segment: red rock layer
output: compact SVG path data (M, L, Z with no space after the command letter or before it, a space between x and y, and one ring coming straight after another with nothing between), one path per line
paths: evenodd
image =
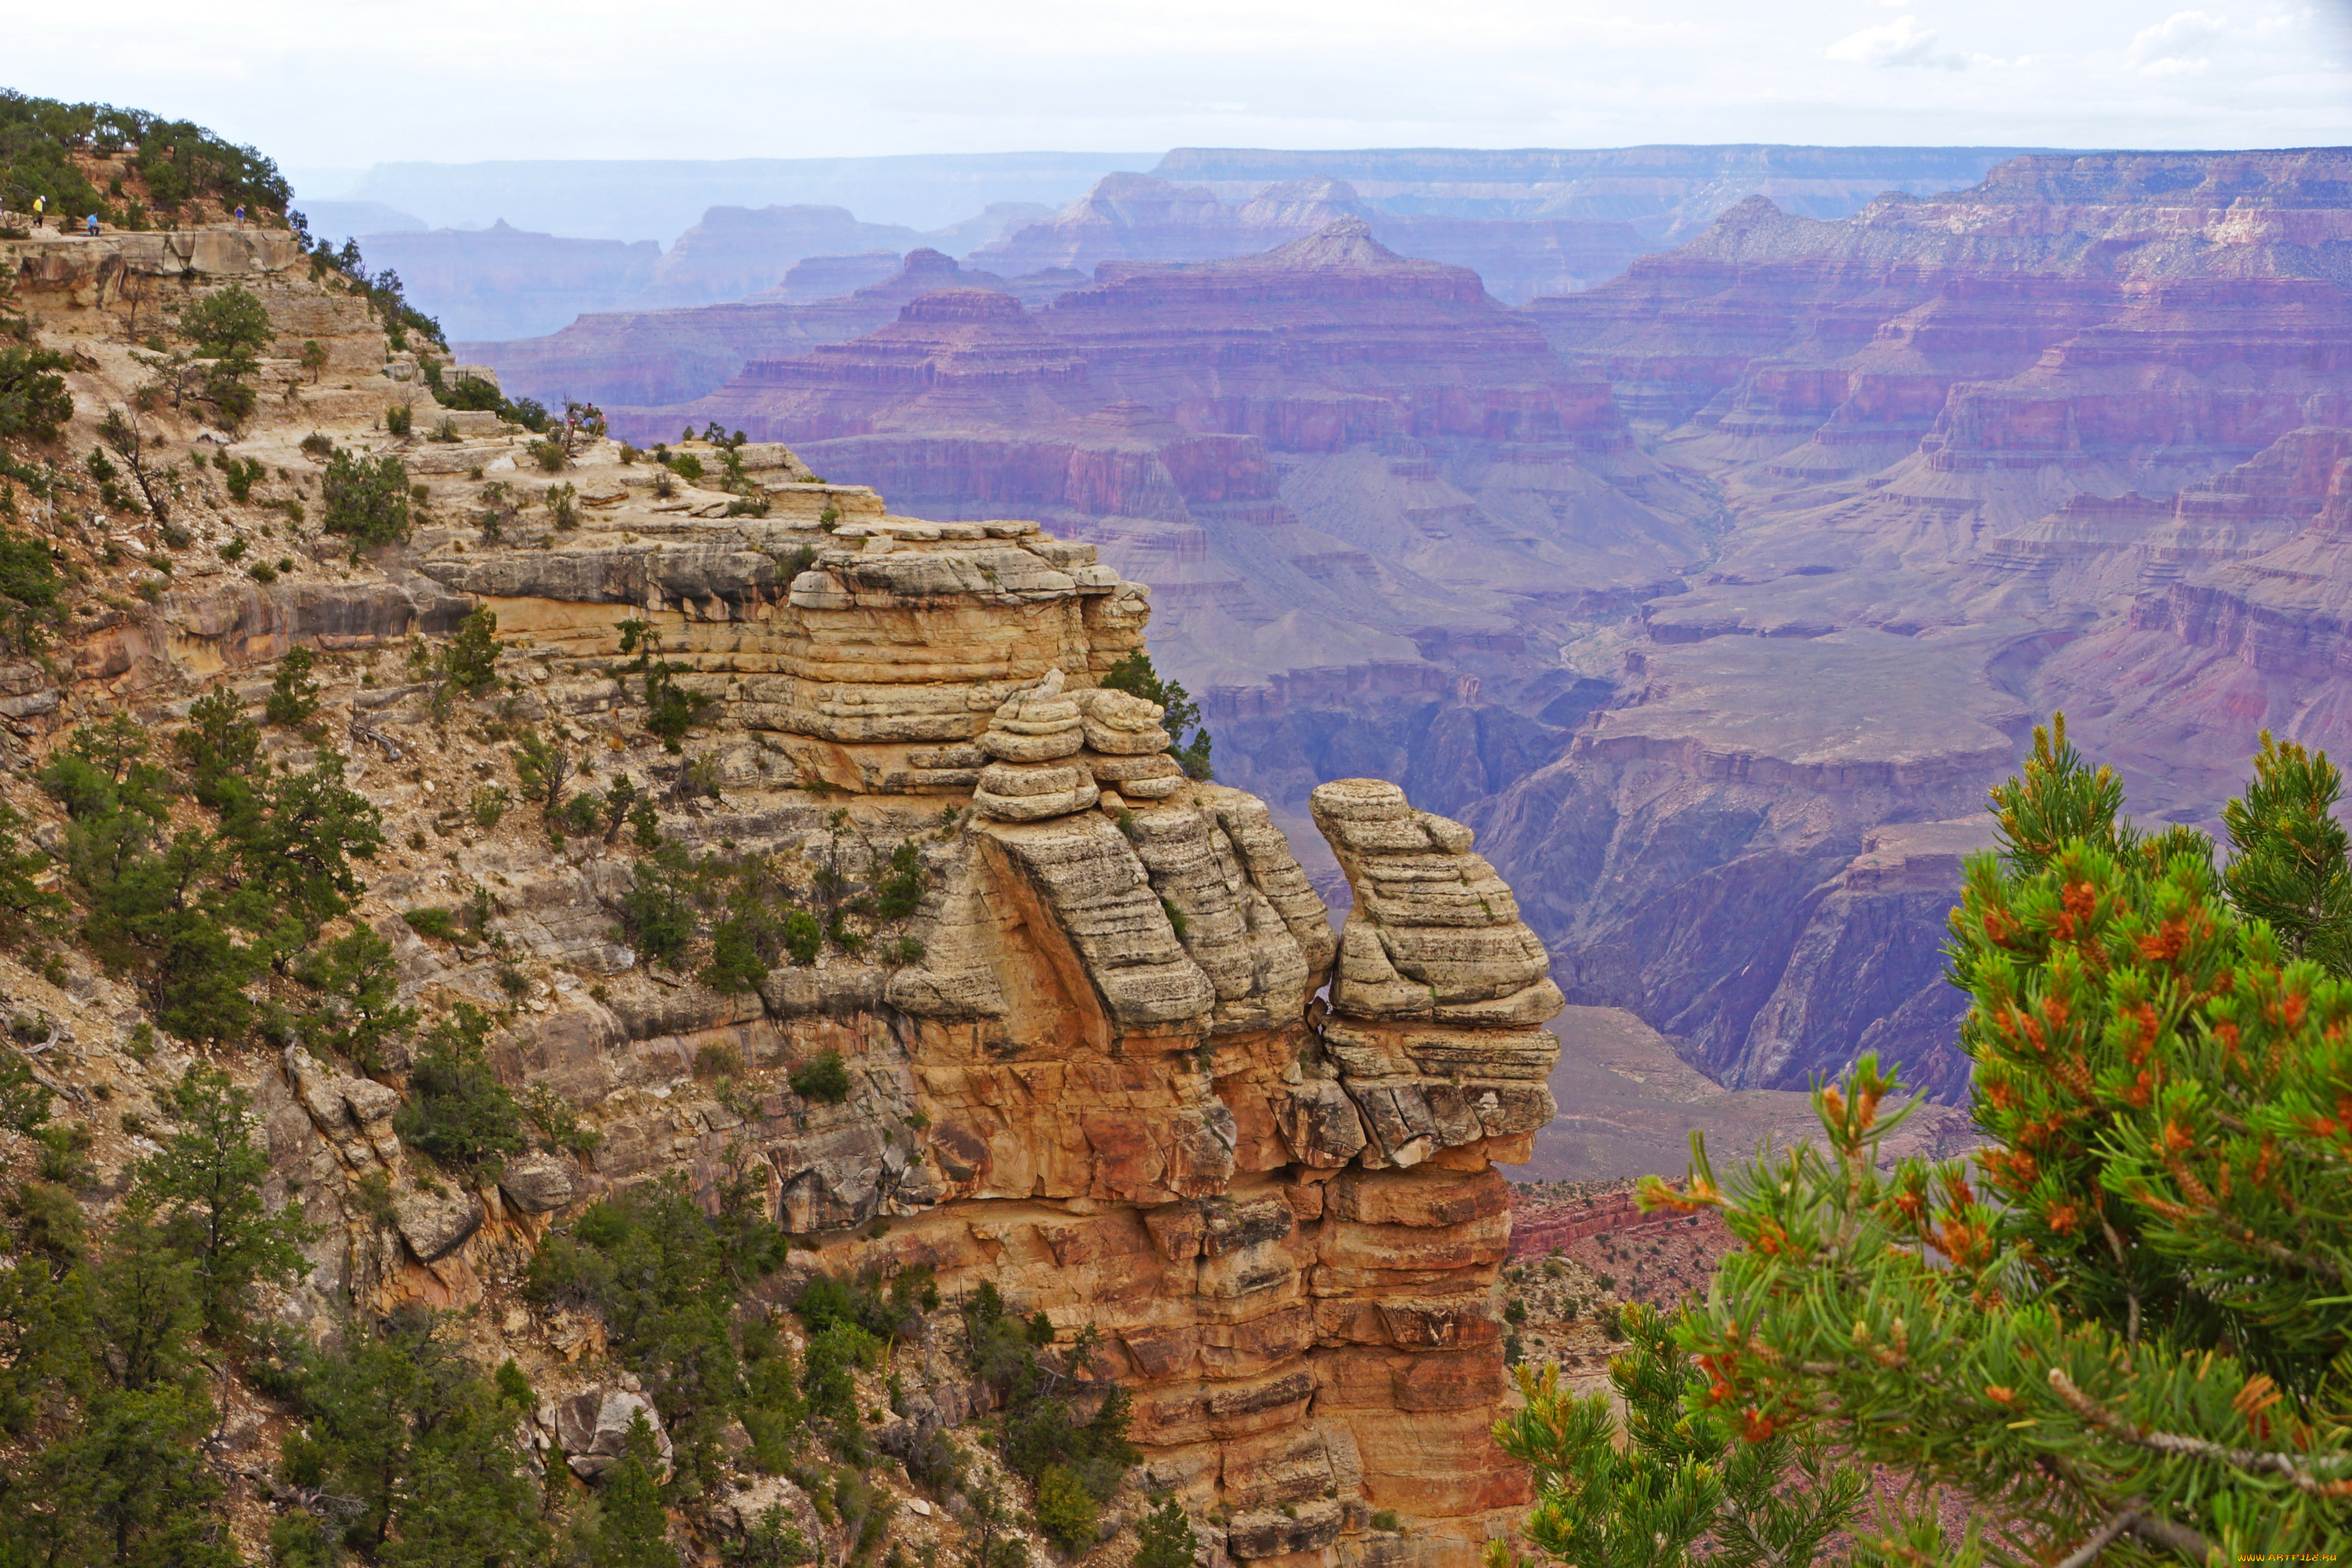
M1976 189L1928 199L1885 198L1854 218L1824 224L1785 215L1760 197L1740 205L1694 245L1636 263L1623 279L1582 296L1538 301L1530 310L1569 362L1606 375L1635 416L1705 432L1692 455L1759 465L1780 478L1827 479L1881 468L1916 448L1930 471L1948 474L2100 461L2174 465L2243 458L2296 423L2304 397L2352 377L2342 258L2352 246L2352 206L2343 197L2352 151L2024 158L2002 166Z
M551 401L570 397L612 405L655 405L687 402L722 384L750 361L801 355L820 345L846 342L889 323L907 302L923 294L947 289L1005 289L1005 280L990 272L968 270L937 250L917 249L891 277L839 297L801 303L776 290L766 297L693 309L587 314L547 337L504 342L464 342L456 345L462 357L496 367L509 395L530 395Z

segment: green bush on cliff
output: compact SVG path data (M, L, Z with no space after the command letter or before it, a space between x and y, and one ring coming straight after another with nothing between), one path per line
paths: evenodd
M32 1181L16 1184L5 1194L10 1231L0 1242L0 1427L19 1440L0 1472L0 1562L82 1564L129 1563L226 1568L236 1562L216 1510L223 1489L200 1445L219 1425L211 1363L251 1348L246 1295L255 1283L289 1281L299 1270L299 1218L264 1202L267 1159L253 1142L249 1105L221 1074L198 1065L163 1098L176 1125L160 1152L137 1165L121 1214L95 1236L70 1195Z
M63 618L62 583L54 550L28 537L0 530L0 647L15 652L37 652L47 644L48 627Z
M1013 1311L994 1287L984 1283L962 1303L967 1362L975 1374L996 1389L1003 1411L998 1433L1007 1467L1036 1485L1055 1468L1073 1483L1097 1505L1109 1501L1139 1456L1127 1436L1132 1417L1132 1397L1113 1384L1087 1382L1097 1341L1093 1327L1083 1330L1063 1356L1063 1367L1049 1372L1037 1352L1054 1342L1055 1328L1042 1310L1024 1320ZM1077 1529L1076 1510L1065 1510L1064 1527ZM1087 1400L1095 1401L1090 1414L1081 1414Z
M189 1068L163 1099L174 1125L159 1152L138 1163L125 1212L140 1222L155 1224L176 1249L191 1260L198 1307L208 1332L226 1341L233 1338L245 1319L248 1291L258 1280L295 1277L308 1270L299 1247L310 1234L295 1207L268 1208L262 1193L269 1161L251 1137L257 1121L249 1096L219 1069L199 1063Z
M159 1024L194 1040L236 1039L249 1026L254 1010L243 988L265 969L283 965L357 897L362 886L352 863L373 856L383 845L375 807L343 783L343 758L323 749L308 770L283 772L258 756L258 730L226 692L201 699L172 747L188 765L187 791L213 815L216 826L174 826L170 810L173 777L147 757L147 736L127 715L78 729L38 774L40 784L65 805L71 818L62 859L85 913L81 934L103 963L136 981Z
M1992 792L2000 849L1970 859L1948 949L1953 978L1974 999L1960 1035L1973 1063L1974 1117L1990 1142L1969 1161L1879 1160L1907 1114L1897 1077L1865 1054L1844 1082L1814 1094L1822 1139L1717 1178L1699 1142L1684 1188L1647 1184L1648 1205L1720 1210L1737 1240L1704 1307L1689 1308L1654 1350L1681 1430L1654 1490L1692 1499L1685 1541L1728 1527L1700 1449L1727 1443L1740 1456L1791 1439L1832 1447L1915 1489L1857 1534L1859 1563L2170 1562L2330 1552L2352 1531L2352 1297L2345 1289L2352 1227L2343 1198L2352 1131L2352 981L2343 973L2347 837L2335 814L2341 781L2328 759L2263 736L2251 787L2225 811L2231 855L2217 869L2211 840L2180 826L2148 835L2122 817L2123 784L2067 743L2063 720L2040 731L2021 775ZM1629 1490L1622 1504L1584 1484L1606 1415L1548 1390L1496 1432L1546 1482L1527 1536L1549 1554L1566 1552L1579 1520L1633 1535L1680 1517ZM1966 1499L1986 1538L1945 1542L1927 1488Z
M351 539L354 561L362 551L405 541L410 531L411 489L407 470L398 458L389 455L372 460L338 447L329 458L320 488L325 509L322 525L327 532Z
M635 1186L592 1204L565 1234L551 1235L530 1262L525 1292L535 1303L592 1311L603 1322L614 1356L640 1379L674 1440L681 1470L704 1480L715 1478L720 1435L730 1420L740 1416L767 1468L781 1468L796 1444L803 1415L788 1352L774 1333L757 1322L739 1328L735 1310L739 1293L782 1260L781 1238L747 1193L723 1191L715 1218L675 1176Z
M469 1175L496 1174L506 1156L524 1152L520 1106L488 1058L488 1018L478 1007L460 1003L425 1035L410 1075L409 1097L394 1115L394 1128L403 1141L442 1164Z
M0 346L0 442L24 439L41 444L55 440L73 413L74 402L61 372L72 368L69 357L34 345L18 343Z
M161 206L168 211L204 198L224 210L244 204L254 216L284 212L291 189L273 162L249 147L234 144L191 122L97 103L69 103L0 89L0 204L18 212L29 211L34 196L47 196L50 213L75 216L94 212L108 223L119 222L117 211L72 159L84 149L112 158L134 142L139 148L133 166Z
M266 310L258 299L242 286L233 284L204 297L182 313L179 329L195 343L197 354L212 362L203 378L204 395L232 426L250 416L257 400L247 381L258 369L257 353L270 343L274 332Z
M1130 1568L1197 1568L1202 1545L1181 1507L1172 1496L1165 1496L1139 1520L1137 1526L1138 1548ZM1373 1526L1380 1528L1377 1515Z
M311 952L295 970L296 977L320 994L303 1033L311 1048L346 1058L369 1074L383 1071L392 1065L394 1047L412 1031L420 1016L416 1009L398 1004L399 965L390 942L364 924L355 924L353 930Z
M1057 1464L1047 1465L1038 1477L1035 1515L1041 1532L1066 1554L1076 1555L1096 1542L1101 1521L1101 1506L1074 1471Z
M808 1100L817 1103L837 1105L846 1100L854 1086L843 1058L837 1050L828 1049L790 1070L787 1079L794 1093Z
M300 1422L284 1438L279 1469L288 1484L337 1498L342 1506L324 1512L341 1526L329 1532L284 1531L289 1547L317 1552L307 1561L333 1563L336 1544L358 1552L362 1560L389 1563L470 1563L518 1565L536 1562L548 1542L531 1461L510 1406L497 1385L465 1357L461 1337L431 1312L405 1307L382 1324L352 1323L333 1348L305 1352L294 1362L292 1396Z
M1192 779L1206 781L1213 777L1211 763L1212 742L1209 731L1200 724L1201 710L1181 683L1160 679L1147 652L1138 648L1116 661L1100 681L1104 689L1122 691L1164 708L1162 724L1171 738L1171 753Z

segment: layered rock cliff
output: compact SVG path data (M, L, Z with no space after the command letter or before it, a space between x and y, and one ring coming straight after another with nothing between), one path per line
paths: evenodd
M883 485L930 515L977 519L1024 511L1097 542L1124 573L1156 586L1163 662L1212 699L1222 729L1251 731L1230 767L1297 813L1317 779L1389 766L1424 743L1431 707L1483 707L1546 677L1558 626L1654 590L1693 552L1707 502L1639 455L1602 387L1562 375L1540 338L1464 269L1398 257L1352 218L1254 258L1175 266L1104 263L1098 280L1034 312L969 292L910 301L897 322L858 340L793 359L753 363L722 392L682 407L623 412L620 427L649 435L709 420L792 442L820 469ZM1545 723L1485 711L1451 721L1482 738L1469 759L1449 749L1439 769L1487 775L1559 742L1550 729L1582 710L1571 703ZM1547 688L1535 709L1566 695Z
M2333 554L2324 527L2345 418L2350 153L2042 155L2005 163L1969 192L1881 201L1851 219L1820 223L1751 199L1682 250L1643 260L1617 283L1531 309L1568 363L1608 380L1633 426L1661 456L1717 478L1736 523L1686 593L1654 600L1586 665L1619 691L1559 762L1466 813L1524 886L1604 889L1529 907L1573 999L1633 1006L1729 1085L1792 1087L1874 1047L1950 1096L1962 1087L1938 951L1958 849L1986 847L1980 793L2010 769L2028 720L2063 706L2084 746L2124 769L2137 812L2206 824L2240 783L2259 727L2341 749L2325 664Z
M436 441L384 433L380 415L415 394L355 294L312 278L279 237L0 242L49 335L99 366L76 374L77 443L123 391L110 289L144 275L192 300L231 280L257 295L280 337L333 342L318 384L292 376L213 464L181 467L175 543L156 517L113 500L112 529L183 568L157 576L66 510L37 515L48 541L97 579L153 585L70 625L52 663L9 669L7 797L47 833L58 808L24 776L73 731L119 711L167 734L205 693L253 697L292 647L317 658L318 727L268 731L262 756L282 767L349 745L348 779L384 817L387 841L350 917L392 942L401 998L442 1019L462 1002L488 1010L497 1074L595 1136L551 1142L478 1182L434 1167L394 1130L410 1057L341 1060L303 1024L264 1049L161 1037L140 991L78 952L45 972L0 957L8 997L59 1024L70 1050L44 1059L100 1135L101 1175L114 1192L140 1149L87 1086L148 1121L182 1069L208 1056L253 1095L266 1120L271 1203L293 1202L314 1226L308 1275L270 1307L309 1331L411 1303L468 1310L469 1354L514 1357L543 1397L531 1428L586 1478L615 1462L628 1419L660 1404L619 1378L595 1318L520 1297L514 1281L537 1244L601 1196L673 1176L709 1204L750 1202L807 1249L779 1282L927 1266L951 1296L991 1284L1133 1395L1139 1489L1173 1491L1232 1560L1459 1565L1513 1522L1526 1483L1487 1439L1503 1377L1491 1286L1508 1243L1501 1161L1522 1159L1551 1113L1549 960L1468 832L1374 779L1325 784L1311 806L1354 895L1340 934L1260 799L1185 775L1154 705L1100 684L1144 640L1151 591L1033 522L899 518L870 489L816 482L785 452L738 453L751 478L736 494L699 489L588 442L546 469L496 420ZM696 961L656 963L631 900L678 866L718 867L826 933L809 952L725 990ZM320 444L405 462L415 510L405 541L361 551L309 521ZM519 730L587 774L582 799L641 801L650 849L512 799ZM956 1424L980 1399L938 1349L904 1351L884 1449ZM432 669L435 641L480 609L496 615L495 676L472 697ZM248 1478L270 1473L271 1398L239 1384L220 1453ZM716 1507L745 1530L770 1499L818 1526L796 1484L737 1468ZM666 752L646 707L660 681L705 702ZM187 452L200 424L165 406L148 416L151 457ZM296 553L266 573L231 567L259 539ZM953 1524L914 1510L918 1543L952 1543ZM286 975L253 982L289 1005L306 994ZM836 1093L799 1074L822 1059L841 1076ZM871 889L887 870L901 903L877 910Z
M1200 184L1228 200L1246 199L1269 183L1319 177L1348 182L1362 199L1389 213L1475 220L1570 219L1628 224L1659 249L1680 244L1701 232L1721 214L1751 195L1766 195L1786 210L1820 219L1849 216L1890 189L1922 195L1968 186L2023 149L1947 147L1820 147L1760 144L1645 146L1589 150L1385 149L1295 151L1182 147L1167 153L1151 172L1166 179Z
M1629 261L1656 247L1628 223L1558 216L1480 216L1388 209L1362 201L1349 183L1323 176L1279 181L1249 189L1243 200L1221 199L1217 190L1139 174L1114 174L1049 220L1014 229L974 251L971 259L1012 274L1061 268L1090 272L1105 261L1193 262L1247 256L1307 237L1343 218L1362 218L1382 242L1406 256L1472 268L1495 297L1511 302L1588 288L1620 273Z
M492 365L515 395L640 405L682 403L703 395L733 377L749 362L784 358L861 336L893 321L900 308L923 294L953 288L1008 291L1035 302L1083 280L1076 273L1009 280L981 268L964 267L940 251L920 247L900 259L891 253L880 277L809 299L793 281L799 269L785 273L783 284L737 302L690 309L601 311L586 314L544 337L499 342L459 342L456 348L467 358ZM856 257L824 259L853 264Z

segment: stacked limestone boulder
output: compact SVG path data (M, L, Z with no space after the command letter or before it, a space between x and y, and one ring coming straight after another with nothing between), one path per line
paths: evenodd
M1065 672L1057 667L1035 686L1008 698L999 708L977 745L992 761L979 773L973 795L974 808L985 816L1003 821L1039 821L1094 806L1099 793L1087 767L1076 758L1087 742L1079 705L1064 694Z
M1164 708L1142 699L1114 689L1095 689L1078 693L1089 763L1096 784L1123 798L1162 801L1177 794L1186 780L1182 769L1168 752L1172 739L1162 726Z
M1370 1141L1361 1157L1366 1164L1415 1165L1437 1151L1495 1140L1494 1158L1525 1159L1528 1141L1556 1113L1546 1079L1557 1058L1558 1039L1542 1027L1564 1005L1541 941L1520 921L1515 897L1486 860L1472 851L1473 831L1458 823L1412 808L1401 788L1383 780L1358 779L1328 782L1312 793L1311 813L1348 877L1354 901L1343 929L1321 1040L1362 1115Z

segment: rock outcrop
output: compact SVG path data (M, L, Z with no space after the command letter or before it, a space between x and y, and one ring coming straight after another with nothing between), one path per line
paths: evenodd
M1241 1560L1367 1552L1366 1519L1385 1509L1417 1520L1407 1559L1457 1563L1507 1521L1525 1483L1486 1439L1502 1370L1486 1290L1506 1249L1507 1211L1494 1160L1521 1158L1553 1110L1543 1082L1557 1047L1541 1026L1560 1004L1541 950L1465 830L1373 780L1326 785L1316 805L1356 891L1343 943L1262 802L1182 774L1157 706L1095 684L1143 636L1145 591L1028 523L933 523L872 513L822 532L782 493L770 519L719 519L663 547L583 531L558 552L425 552L419 570L487 601L592 686L622 614L654 616L684 679L719 699L722 726L768 759L758 815L728 819L737 847L804 845L833 812L866 836L919 833L929 888L895 963L778 971L754 1018L666 1011L658 1028L682 1051L723 1037L751 1072L840 1048L858 1087L837 1107L782 1095L693 1139L698 1181L749 1164L790 1229L837 1237L838 1266L927 1263L950 1289L990 1279L1074 1335L1091 1325L1137 1400L1136 1435L1155 1483L1231 1512L1224 1549ZM645 1026L592 1010L556 1016L505 1047L507 1068L604 1110L599 1183L625 1183L674 1162L666 1104L626 1110ZM772 562L807 539L814 559L785 583Z
M531 1103L536 1146L462 1175L408 1147L398 1118L411 1042L337 1065L309 1021L269 1053L218 1052L264 1116L271 1196L312 1223L309 1275L272 1298L272 1311L317 1333L352 1313L460 1309L487 1366L514 1353L548 1400L532 1440L594 1475L654 1400L614 1366L597 1318L515 1289L537 1244L600 1197L653 1180L758 1208L816 1256L775 1280L928 1265L950 1296L989 1282L1132 1391L1146 1488L1176 1491L1232 1560L1462 1565L1516 1522L1527 1480L1488 1438L1504 1381L1492 1287L1508 1242L1502 1174L1549 1116L1545 957L1465 829L1368 779L1330 786L1319 806L1355 890L1344 966L1325 904L1263 800L1186 773L1158 706L1101 682L1144 643L1151 591L1033 521L896 517L872 489L819 482L786 447L733 448L729 493L584 440L549 473L509 428L394 437L382 410L422 394L415 357L391 354L353 294L264 242L191 273L216 239L152 246L155 288L251 287L280 332L341 325L318 383L303 380L231 439L162 410L152 440L229 456L183 470L184 568L137 608L77 617L49 664L8 670L0 762L20 778L70 726L120 710L168 731L207 689L257 695L289 647L316 656L320 729L269 728L259 743L274 767L341 737L344 776L386 814L387 840L351 918L383 937L403 1003L441 1019L461 1003L490 1012L489 1061ZM504 790L517 726L593 767L597 800L640 802L639 826L698 867L731 866L826 934L723 990L705 970L650 963L629 899L665 871L613 831L569 833ZM283 564L232 573L237 551L318 479L317 423L343 448L409 463L410 536L368 552L304 525ZM142 1115L194 1057L177 1040L130 1045L140 994L107 974L38 975L0 954L9 979L71 1025ZM1 250L110 382L117 289L143 245ZM497 615L499 692L472 703L382 660L484 607ZM981 1401L939 1345L910 1352L907 1434L971 1415ZM701 699L684 758L647 732L644 673ZM58 526L88 572L146 573ZM125 1125L106 1152L110 1182L138 1155ZM46 796L7 788L62 843ZM131 542L174 549L143 519Z

